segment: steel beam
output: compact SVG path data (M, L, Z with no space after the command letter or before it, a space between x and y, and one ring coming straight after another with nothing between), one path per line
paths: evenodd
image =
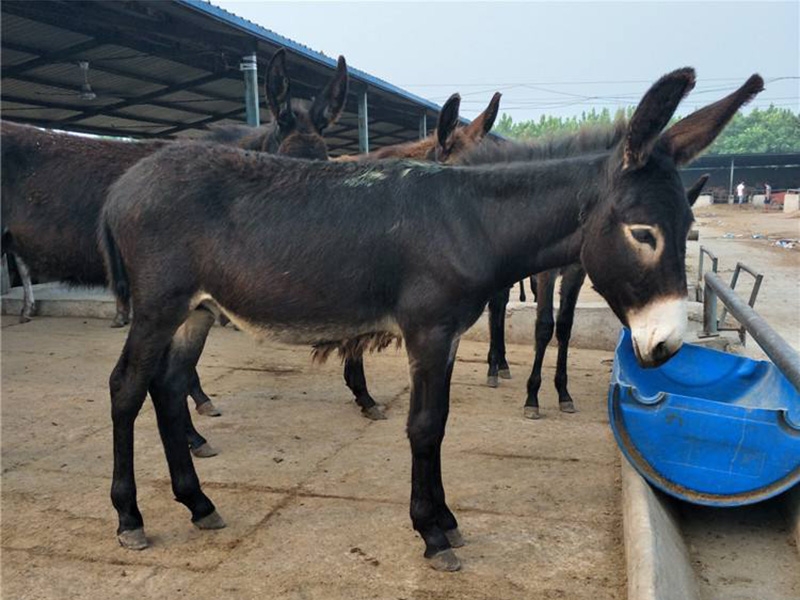
M246 117L248 125L257 128L260 124L257 67L258 69L256 52L248 55L243 56L239 67L243 74L245 86L245 97Z
M358 103L358 122L359 144L359 153L369 153L369 135L368 112L368 95L366 90L359 96Z

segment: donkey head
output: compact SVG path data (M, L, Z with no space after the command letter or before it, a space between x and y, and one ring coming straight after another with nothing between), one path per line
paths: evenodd
M664 131L682 98L695 86L694 69L684 68L662 77L643 97L606 165L606 175L600 187L597 203L588 209L583 228L584 242L581 253L581 259L596 289L602 294L621 321L631 329L635 353L641 365L648 367L658 366L670 358L680 348L687 324L685 263L686 239L693 217L676 168L690 161L713 141L741 106L763 89L763 79L755 74L737 91L681 120Z
M266 80L266 99L276 125L266 143L266 151L294 157L326 160L328 156L326 146L322 136L323 130L338 119L344 107L348 86L347 66L344 57L339 57L335 74L318 96L309 105L295 100L291 96L290 82L286 70L286 50L280 49L273 56L268 66Z
M477 147L491 129L497 116L501 95L498 91L493 96L487 108L467 126L458 128L458 118L461 98L458 94L453 94L444 105L438 119L435 139L436 145L431 159L444 164L456 162L459 158Z

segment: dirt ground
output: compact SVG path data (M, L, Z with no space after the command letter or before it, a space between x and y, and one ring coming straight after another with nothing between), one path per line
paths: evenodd
M367 357L367 374L376 397L388 406L388 421L371 422L361 417L343 383L339 364L311 365L308 348L256 343L232 329L214 328L201 363L201 378L225 415L218 418L195 417L199 428L222 453L196 462L204 488L228 523L226 530L196 531L185 508L172 500L165 463L149 401L137 421L136 458L138 493L150 547L140 553L121 549L115 539L116 518L108 497L112 459L107 379L127 332L110 329L104 320L40 317L25 326L6 316L2 332L2 596L11 599L112 598L337 599L619 599L625 596L617 454L604 409L611 353L582 350L572 351L572 390L581 411L574 415L559 414L552 384L554 351L548 354L542 403L545 418L537 422L522 419L523 389L533 350L512 345L509 358L516 377L495 391L485 387L484 344L462 341L454 376L451 415L443 452L445 486L468 544L458 552L464 566L461 573L443 574L429 569L422 558L423 544L412 529L408 515L410 457L404 427L408 391L407 362L403 351Z
M605 401L611 353L572 349L570 386L581 410L577 415L560 415L551 383L555 351L547 355L541 422L521 419L524 384L533 354L529 346L509 346L509 358L516 378L493 391L485 387L485 344L462 341L454 376L451 416L444 448L444 484L469 544L458 551L465 569L459 574L443 574L429 570L421 556L423 546L408 520L410 460L404 429L408 390L406 354L392 352L367 358L367 373L375 396L388 407L389 420L371 423L360 416L343 384L339 364L311 365L308 348L256 343L234 330L214 328L200 367L205 386L225 414L215 419L196 417L198 426L222 454L197 462L200 477L229 527L214 533L193 529L187 511L173 501L152 410L148 402L137 422L137 484L151 548L138 553L120 549L115 538L116 518L108 497L111 467L111 431L106 381L127 333L96 319L38 318L25 326L6 316L2 322L2 495L0 499L1 588L3 599L188 597L319 599L621 599L625 594L617 454L606 416ZM774 245L775 239L800 239L800 219L745 207L715 206L695 210L701 240L688 246L689 277L694 280L700 243L720 256L722 277L729 277L738 259L766 275L756 308L791 344L800 349L800 245L788 250ZM587 285L581 299L596 299Z

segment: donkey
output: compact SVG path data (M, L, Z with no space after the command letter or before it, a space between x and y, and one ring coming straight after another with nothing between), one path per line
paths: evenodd
M153 400L176 499L187 507L198 529L219 529L225 523L202 490L184 439L185 397L191 374L217 310L245 330L290 342L312 345L321 357L335 349L352 356L403 337L409 358L411 396L407 430L412 452L411 520L426 544L424 554L433 568L449 571L461 568L453 548L463 543L456 519L445 502L440 452L449 410L450 383L460 335L477 320L492 292L532 274L579 260L619 320L631 329L634 353L642 367L658 367L679 350L686 327L686 238L693 219L677 169L711 143L740 106L764 88L762 78L754 74L737 92L684 118L664 131L682 98L695 86L694 69L684 68L665 75L647 91L627 125L608 131L607 144L599 152L542 161L525 160L524 146L511 163L459 168L406 162L330 163L295 160L209 144L174 144L139 162L113 185L101 219L100 234L111 280L130 290L134 311L125 346L109 380L112 408L114 464L111 500L119 516L118 541L128 549L146 548L143 517L138 509L133 464L134 421L149 391Z
M448 164L455 163L478 146L491 129L497 116L501 94L495 93L486 109L467 126L459 127L458 121L461 98L457 93L450 96L443 106L438 118L435 131L423 139L384 147L366 154L340 156L332 160L340 162L369 162L377 160L398 159L410 159ZM387 418L383 409L368 392L362 357L358 356L344 357L344 378L364 416L374 421Z
M25 295L21 321L30 320L34 305L29 272L79 285L105 285L107 280L102 258L97 245L97 222L111 184L141 159L174 142L164 140L136 142L97 139L44 130L2 121L2 193L3 253L13 253L23 280ZM285 62L285 51L281 48L273 56L267 68L265 93L274 121L260 128L229 126L213 128L208 135L208 141L236 146L248 150L323 160L328 158L322 132L340 116L346 100L348 83L347 66L344 57L339 57L335 74L310 106L292 98ZM195 371L189 391L199 413L213 417L220 414L202 388ZM209 456L213 450L191 426L188 439L196 456ZM112 326L122 326L128 322L128 304L117 293L117 312Z

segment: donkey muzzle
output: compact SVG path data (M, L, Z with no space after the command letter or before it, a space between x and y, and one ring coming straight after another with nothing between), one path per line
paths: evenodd
M663 364L677 352L683 344L683 340L687 327L687 302L685 297L669 297L656 299L639 309L633 310L628 313L628 323L631 331L635 355L641 367L650 368L657 367Z

